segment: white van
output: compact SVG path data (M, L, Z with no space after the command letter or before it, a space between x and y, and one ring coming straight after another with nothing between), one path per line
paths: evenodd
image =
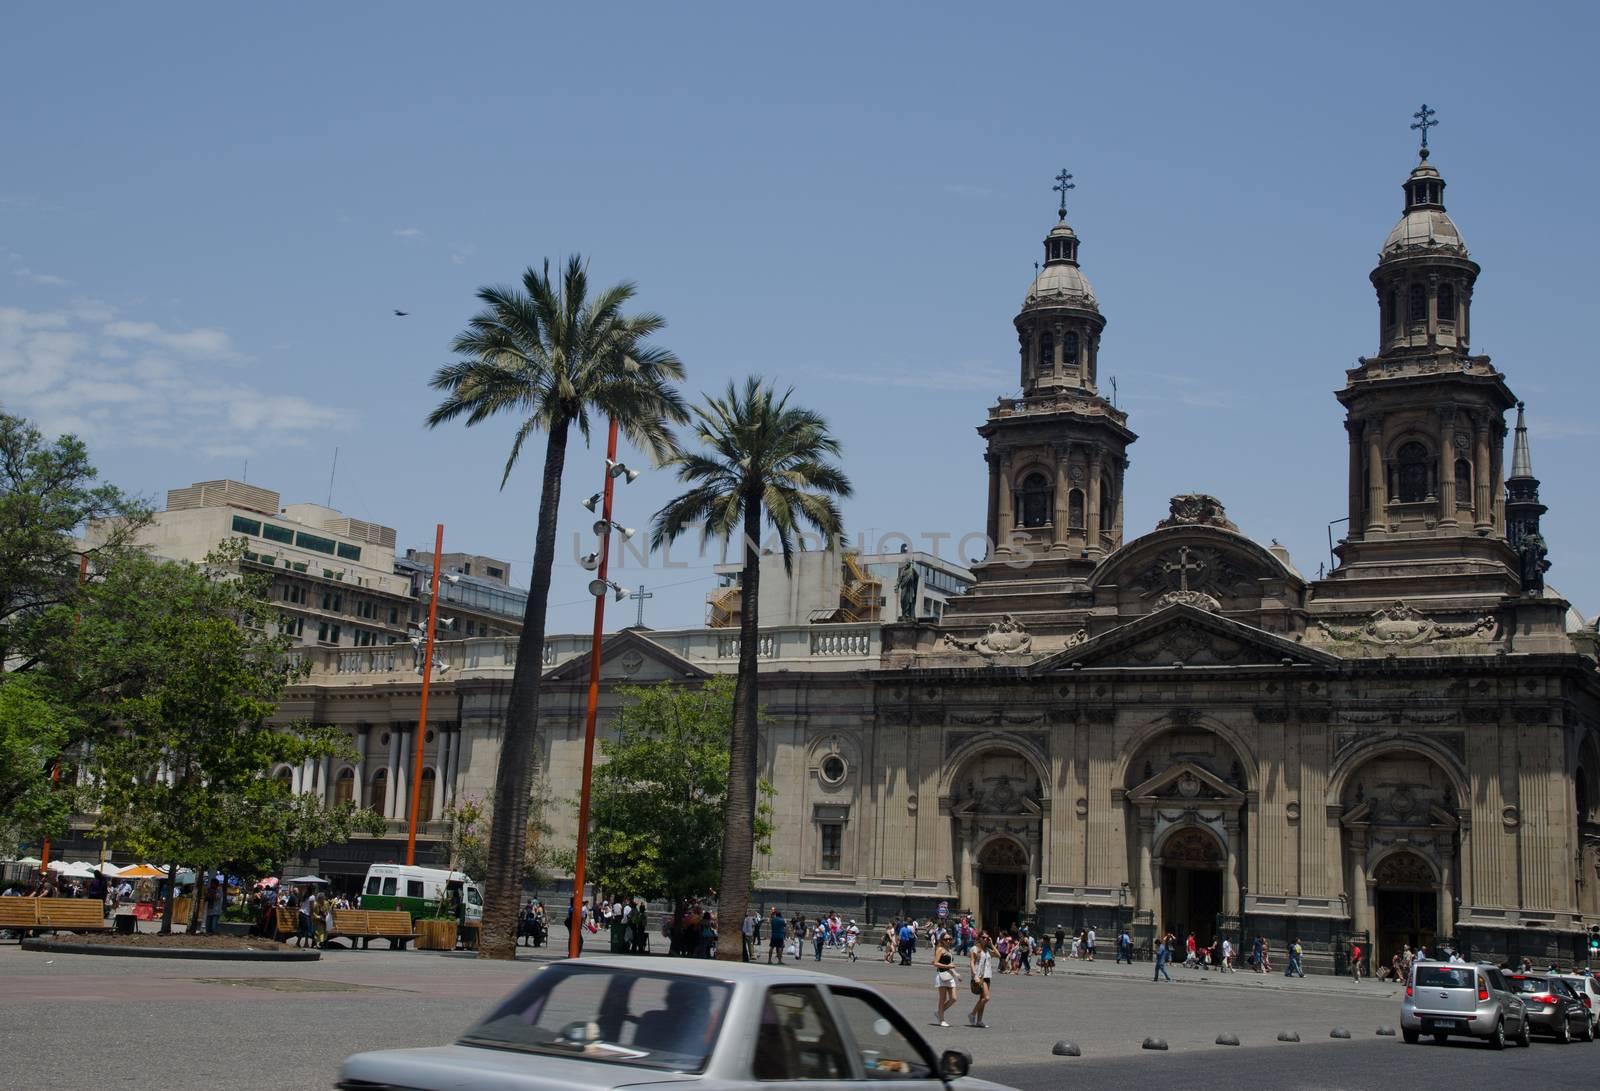
M433 915L452 889L463 896L466 922L475 924L481 921L483 905L483 889L462 872L395 864L374 864L369 867L359 900L359 908L373 910L405 909L415 917Z

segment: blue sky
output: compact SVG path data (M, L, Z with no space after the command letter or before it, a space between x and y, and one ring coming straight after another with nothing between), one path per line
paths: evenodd
M1598 451L1593 347L1595 215L1593 5L1450 4L1425 17L1389 5L871 4L370 5L14 7L3 18L8 57L0 72L0 403L86 437L110 478L153 499L187 482L243 474L292 500L325 500L336 445L335 507L398 528L402 545L426 546L442 520L448 547L507 557L526 583L539 481L538 451L498 489L513 422L425 431L429 376L474 308L478 285L512 281L528 263L583 252L597 281L636 280L639 306L663 313L695 394L754 371L792 385L841 437L857 492L846 511L850 533L981 531L986 480L976 428L993 399L1016 388L1014 317L1055 214L1051 178L1063 166L1077 176L1069 214L1108 323L1100 358L1139 434L1126 487L1129 537L1152 528L1175 492L1211 491L1252 537L1281 540L1308 577L1327 559L1326 524L1345 513L1345 439L1333 391L1358 355L1376 352L1376 310L1367 277L1415 159L1410 114L1425 100L1440 111L1432 140L1451 212L1483 270L1475 293L1474 338L1527 402L1556 585L1588 615L1600 611L1591 469ZM599 453L569 457L552 631L584 630L591 610L570 546L599 475ZM698 624L711 573L690 551L688 567L618 574L657 588L647 624ZM664 474L647 475L619 496L619 519L641 526L674 489Z

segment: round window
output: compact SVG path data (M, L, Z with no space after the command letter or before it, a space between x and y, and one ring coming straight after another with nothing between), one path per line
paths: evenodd
M823 759L820 768L820 774L823 781L829 784L839 784L845 779L847 772L847 766L844 760L838 754L831 754Z

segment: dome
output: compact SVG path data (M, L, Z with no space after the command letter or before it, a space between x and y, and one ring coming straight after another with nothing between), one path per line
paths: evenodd
M1380 256L1387 258L1412 250L1449 251L1463 257L1467 256L1468 251L1458 229L1446 212L1439 208L1414 208L1406 213L1386 237Z
M1076 264L1053 263L1046 266L1039 272L1029 289L1024 301L1024 308L1046 306L1074 306L1097 309L1097 302L1089 282Z

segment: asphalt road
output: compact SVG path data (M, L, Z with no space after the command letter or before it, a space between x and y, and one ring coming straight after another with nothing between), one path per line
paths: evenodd
M949 1029L932 1027L932 974L924 960L910 970L865 959L853 965L830 953L817 968L867 980L883 988L939 1048L966 1048L975 1058L974 1074L1026 1089L1161 1086L1201 1089L1447 1088L1451 1091L1537 1085L1542 1091L1597 1086L1600 1045L1548 1045L1493 1053L1473 1043L1407 1046L1373 1031L1396 1022L1399 991L1389 986L1324 978L1290 979L1174 970L1174 984L1150 982L1150 968L1068 964L1052 978L997 978L987 1031L965 1027L966 993ZM176 1090L329 1088L340 1060L351 1052L447 1042L550 955L542 952L509 965L429 952L329 951L320 963L283 965L70 956L24 952L8 942L0 946L0 1088L133 1087ZM1078 1043L1084 1056L1064 1059L1049 1053L1058 1038ZM1139 1047L1145 1036L1163 1037L1170 1050L1150 1053ZM1240 1048L1213 1044L1221 1031L1239 1035ZM1277 1043L1279 1030L1297 1031L1301 1043ZM1350 1040L1329 1040L1335 1025L1351 1030Z

